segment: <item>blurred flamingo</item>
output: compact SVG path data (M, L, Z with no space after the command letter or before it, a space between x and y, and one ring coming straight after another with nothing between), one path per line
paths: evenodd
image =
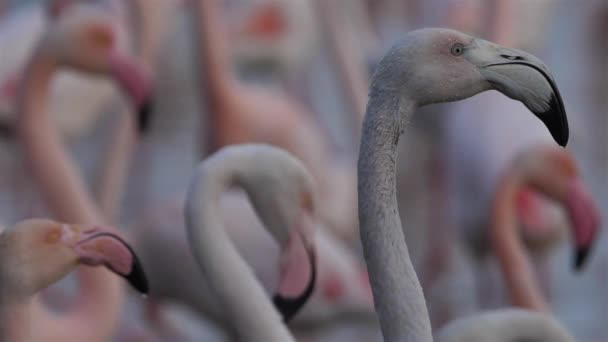
M105 6L109 1L95 2L85 2L77 0L50 0L41 5L29 5L19 10L0 26L0 47L4 47L3 59L0 65L0 117L3 127L13 127L16 113L16 86L22 77L23 71L29 55L33 52L36 43L50 22L71 11L80 8L93 8L115 14L119 9L115 6ZM49 105L49 112L55 124L63 135L71 139L83 136L90 131L103 112L103 106L116 96L115 88L109 81L92 78L69 70L61 72L51 85L51 93ZM129 40L125 34L118 34L116 44L125 50L129 44ZM117 25L117 29L125 29Z
M594 241L599 224L599 211L577 176L578 171L573 157L566 151L557 147L540 145L533 147L520 154L514 159L501 179L495 193L492 209L492 223L489 235L493 250L496 254L513 304L538 311L548 311L549 307L533 275L532 268L525 253L525 249L521 241L520 235L538 249L553 246L564 237L565 232L557 227L547 227L543 230L524 229L521 235L518 231L516 213L517 194L522 195L518 190L524 187L538 191L559 202L564 206L571 222L570 227L576 250L574 266L578 269L582 267L588 256L590 248ZM535 210L523 204L522 210ZM543 227L542 222L538 227Z
M25 70L17 105L18 111L17 132L34 179L41 188L44 200L57 218L84 223L102 223L106 221L88 192L82 179L62 146L57 131L52 129L52 124L45 107L48 96L48 85L55 70L64 65L95 74L113 75L137 108L145 108L144 104L149 96L149 87L146 76L133 59L121 53L116 45L114 23L111 18L101 15L99 11L82 9L62 18L51 26L41 40ZM103 270L79 270L78 275L80 290L75 306L65 315L69 322L77 321L81 329L74 331L62 324L51 325L54 333L64 334L65 338L92 341L105 340L113 334L123 296L122 288L115 278Z
M0 277L1 281L0 294L0 339L8 341L68 340L77 336L90 336L87 330L90 326L84 323L82 317L76 316L61 317L46 311L40 304L35 295L48 286L58 281L79 265L94 266L104 266L112 272L125 278L136 289L145 295L148 290L147 280L133 249L123 240L116 229L90 224L68 224L42 219L30 219L18 222L11 230L0 230Z
M282 318L266 297L263 288L254 277L245 262L238 254L223 228L221 219L218 215L218 200L224 191L235 186L243 189L251 200L265 226L278 242L286 247L280 263L282 278L278 291L294 291L294 286L311 282L314 287L315 275L314 219L313 187L311 178L299 161L280 149L262 145L242 145L221 149L201 163L194 176L188 194L184 210L190 245L195 258L203 273L217 308L223 313L224 320L234 331L237 338L265 341L294 341L282 320L291 320L290 305L295 304L295 311L302 304L285 302L285 298L275 297L275 305L282 310ZM313 287L309 287L304 294L304 302L312 292Z

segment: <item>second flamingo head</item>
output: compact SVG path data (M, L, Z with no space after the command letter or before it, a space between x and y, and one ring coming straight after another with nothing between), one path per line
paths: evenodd
M542 145L530 149L520 155L513 165L518 165L512 168L517 182L526 189L537 191L562 204L570 221L570 226L576 249L575 260L575 266L578 270L584 265L600 225L600 215L597 206L579 177L578 170L573 156L565 150L555 147ZM534 206L539 210L542 206Z

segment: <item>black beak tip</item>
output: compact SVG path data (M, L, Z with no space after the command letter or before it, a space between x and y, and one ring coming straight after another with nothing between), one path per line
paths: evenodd
M555 141L562 147L566 147L569 139L569 127L566 113L561 96L555 85L552 86L554 92L549 103L549 109L543 113L537 113L537 115L547 127Z
M590 251L590 247L586 246L584 247L579 247L576 249L575 256L575 260L574 267L575 271L581 271L588 257Z
M300 299L301 297L293 298L289 298L276 294L273 297L273 303L275 307L280 313L282 317L284 322L286 323L290 322L303 305L304 304Z
M554 99L551 104L551 108L543 113L537 113L537 115L545 125L549 131L551 135L558 145L562 147L566 147L569 139L569 129L566 115L562 108L557 107L557 103Z
M153 108L151 99L147 99L140 107L137 116L137 128L139 133L142 134L148 132L151 123L152 115L152 110Z
M127 275L123 276L129 283L135 289L142 294L147 295L149 292L149 286L148 281L143 268L140 262L136 256L134 256L134 260L132 266L131 272Z

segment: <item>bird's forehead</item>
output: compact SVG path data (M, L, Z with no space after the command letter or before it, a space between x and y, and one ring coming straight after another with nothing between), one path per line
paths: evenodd
M435 39L437 43L442 44L452 45L456 43L460 43L464 45L468 45L472 43L473 37L467 35L456 31L446 30L437 35Z
M428 40L426 40L428 49L429 47L433 53L440 54L444 54L449 53L450 49L454 44L459 43L465 46L469 46L473 43L474 39L473 37L455 31L449 30L437 30L439 31L432 32Z

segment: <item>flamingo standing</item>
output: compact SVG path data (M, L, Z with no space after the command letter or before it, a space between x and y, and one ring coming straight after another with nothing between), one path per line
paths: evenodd
M233 327L239 339L249 339L259 341L294 341L278 313L266 296L263 288L254 277L251 270L241 258L222 227L222 222L218 215L218 200L222 193L230 187L236 186L245 190L265 225L280 243L294 246L301 244L309 257L314 262L314 243L311 237L314 217L314 198L311 178L299 161L280 149L262 145L244 145L223 148L200 164L191 183L184 211L191 249L206 279L218 305L224 312L225 318ZM301 256L291 255L286 260L302 264ZM294 285L283 283L279 287ZM291 232L286 227L294 227ZM312 273L314 282L314 263Z
M372 79L370 95L363 127L358 166L358 187L360 230L364 254L368 267L376 308L385 341L432 341L432 333L428 311L418 278L411 262L398 215L395 182L396 175L397 145L399 138L416 108L435 103L461 100L492 88L522 102L546 125L558 144L565 145L568 140L568 125L560 95L546 66L537 58L525 52L504 47L448 29L423 29L411 32L397 42L386 54L380 62ZM520 340L531 336L530 331L511 326L509 336L494 335L495 340L513 340L513 332ZM479 320L468 321L468 326L477 331L482 327ZM443 336L457 335L452 329ZM542 332L540 325L535 332ZM456 324L456 329L464 328Z
M33 177L41 188L44 199L56 217L71 221L89 223L106 221L88 192L83 181L62 146L57 131L52 129L52 125L45 107L48 95L48 85L55 70L64 65L95 74L112 75L131 99L137 108L143 107L149 95L147 79L133 59L120 53L115 43L114 21L96 11L87 11L83 9L62 18L51 26L39 43L26 68L18 100L18 114L17 131ZM91 269L78 271L80 290L77 305L67 315L66 324L50 324L48 334L62 336L66 339L94 341L107 340L114 331L123 295L123 290L117 280L104 270ZM40 316L41 321L47 318Z
M10 230L0 230L0 326L0 339L14 341L58 340L79 329L79 320L75 317L66 318L54 316L38 305L35 295L43 289L61 279L79 265L94 266L104 266L112 272L125 278L136 289L145 295L148 290L147 279L134 251L120 236L114 228L95 225L66 224L44 219L29 219L19 222ZM59 323L69 331L59 331L52 326ZM45 319L39 319L44 315Z

